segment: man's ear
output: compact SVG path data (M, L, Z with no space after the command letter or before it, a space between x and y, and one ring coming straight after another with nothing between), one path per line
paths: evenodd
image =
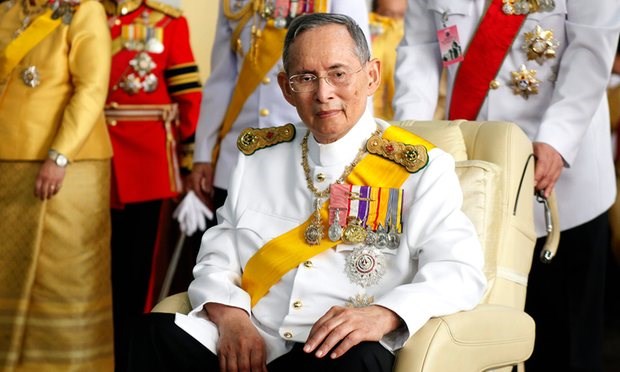
M280 72L277 77L278 83L280 87L284 97L289 104L296 107L293 95L295 94L291 89L289 83L288 77L286 73L284 72Z
M376 58L371 60L367 63L368 85L368 97L375 93L379 86L381 81L381 63L379 59Z

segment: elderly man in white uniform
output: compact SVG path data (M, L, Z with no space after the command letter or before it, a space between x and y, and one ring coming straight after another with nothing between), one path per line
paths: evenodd
M527 371L602 371L601 354L605 260L608 241L607 211L615 199L615 182L610 141L608 108L605 93L620 29L620 3L616 0L449 0L409 0L405 36L398 51L394 105L397 119L431 119L436 105L442 65L448 69L448 118L455 119L512 121L520 126L534 143L536 188L547 196L555 188L559 206L561 238L558 254L549 265L542 264L536 257L530 276L526 309L537 321L537 340L534 354L527 367ZM535 207L536 225L539 238L547 235L541 203ZM537 253L543 242L540 238Z
M207 370L238 371L392 371L394 354L429 318L472 308L479 303L486 286L481 248L472 224L461 210L462 196L452 157L421 138L365 114L367 99L375 92L380 80L380 61L371 59L364 33L349 16L330 14L311 14L294 19L287 34L283 55L284 69L277 77L285 99L296 108L303 122L265 129L246 129L238 139L240 155L225 205L218 211L220 224L205 233L189 294L193 309L188 316L176 314L176 328L171 314L149 314L135 349L133 368L190 370L199 366Z

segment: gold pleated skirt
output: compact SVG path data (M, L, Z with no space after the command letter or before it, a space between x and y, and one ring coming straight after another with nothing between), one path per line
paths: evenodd
M68 166L62 187L58 194L48 201L41 201L34 196L35 181L41 162L18 162L0 161L0 371L113 371L113 335L110 272L110 230L109 197L110 169L109 161L77 161Z

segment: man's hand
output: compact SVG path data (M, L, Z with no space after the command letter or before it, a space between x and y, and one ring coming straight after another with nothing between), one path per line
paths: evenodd
M535 188L540 191L543 191L544 197L549 197L564 167L564 162L560 153L551 146L545 143L539 142L534 142L533 144L535 159L536 157L535 174Z
M401 323L398 315L385 307L375 305L361 308L351 308L334 306L313 325L303 350L308 353L315 351L315 355L319 358L323 357L333 348L338 345L330 354L330 358L334 359L343 355L352 347L364 341L379 341L385 335L399 327Z
M214 210L214 205L213 196L214 192L213 185L213 177L214 171L211 163L193 163L192 172L189 178L189 183L190 189L194 191L197 196L212 210Z
M65 175L65 168L57 166L54 161L50 159L46 159L40 169L35 182L35 188L34 192L35 196L42 200L50 199L60 191Z
M612 72L616 74L620 74L620 56L616 55L612 68Z
M220 366L220 371L225 372L249 371L254 372L267 372L266 361L266 349L264 341L258 332L256 328L251 322L249 316L244 310L237 308L215 303L209 303L204 307L210 320L216 324L219 332L218 355Z

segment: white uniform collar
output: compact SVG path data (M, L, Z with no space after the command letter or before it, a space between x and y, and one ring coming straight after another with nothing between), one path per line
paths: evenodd
M308 140L309 157L312 162L317 165L326 167L339 164L352 162L360 147L365 146L366 141L377 128L377 123L367 109L360 119L350 130L344 137L334 142L327 144L318 144L311 134Z

